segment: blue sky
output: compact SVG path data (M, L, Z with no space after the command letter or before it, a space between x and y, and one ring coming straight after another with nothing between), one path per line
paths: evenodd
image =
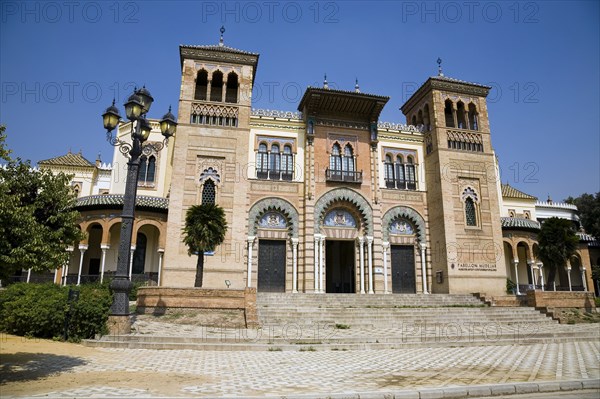
M357 77L362 91L391 97L380 118L385 121L406 122L399 108L415 88L437 72L436 58L442 57L444 75L493 86L488 102L493 144L500 160L503 181L544 200L549 193L555 201L585 192L600 192L600 13L599 2L551 1L468 2L376 1L289 2L277 1L238 2L204 1L71 1L4 1L0 3L0 123L7 125L8 143L15 156L36 161L79 150L92 161L100 151L105 162L112 158L112 147L106 143L100 115L115 97L121 105L135 84L147 86L156 99L149 116L160 118L171 104L176 107L180 88L179 44L217 44L220 25L226 25L225 45L260 53L254 96L256 108L295 110L306 86L321 84L325 72L331 87L352 90Z

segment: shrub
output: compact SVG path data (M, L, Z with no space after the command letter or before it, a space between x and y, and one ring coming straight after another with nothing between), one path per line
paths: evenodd
M506 290L507 294L515 294L517 285L511 280L507 278L506 281Z
M69 287L61 287L52 283L44 284L35 284L19 283L11 285L0 293L0 330L17 335L44 338L54 338L63 337L65 318L69 310L68 295ZM77 288L80 292L78 301L72 303L68 331L69 339L75 341L86 338L92 338L94 334L106 332L106 324L112 297L107 287L98 285L83 285Z

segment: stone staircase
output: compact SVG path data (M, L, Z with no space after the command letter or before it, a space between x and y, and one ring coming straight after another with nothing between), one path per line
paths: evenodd
M123 348L220 350L256 350L261 351L298 350L302 351L331 350L390 349L423 347L502 345L579 341L598 341L600 337L597 325L562 325L532 308L524 307L490 307L472 295L413 294L408 295L297 294L278 294L258 293L257 306L260 323L259 329L241 329L197 326L169 321L149 315L136 315L133 335L105 336L97 340L84 341L87 346Z

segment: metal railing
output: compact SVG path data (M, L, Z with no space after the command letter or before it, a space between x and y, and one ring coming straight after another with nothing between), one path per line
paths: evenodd
M362 171L357 171L335 170L327 168L326 171L326 181L337 182L358 183L362 183Z

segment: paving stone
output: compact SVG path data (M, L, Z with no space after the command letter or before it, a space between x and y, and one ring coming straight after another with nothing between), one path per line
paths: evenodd
M560 391L560 382L556 381L554 382L546 382L540 383L538 384L539 390L539 392L553 392Z
M582 389L582 382L580 381L561 381L560 384L560 390L563 391L574 390L578 390Z
M451 388L444 388L443 391L443 397L444 399L449 398L462 398L467 397L468 393L468 391L467 387L453 387Z
M516 389L514 384L499 384L491 386L491 394L494 395L500 395L511 394L515 393Z
M515 383L516 392L517 394L538 392L539 388L537 383L517 383L516 385Z
M423 390L419 390L420 398L421 399L440 399L444 398L444 393L442 389L435 389L427 390L429 389L425 389Z
M582 381L583 389L600 389L600 379L594 379L590 380L586 380Z

